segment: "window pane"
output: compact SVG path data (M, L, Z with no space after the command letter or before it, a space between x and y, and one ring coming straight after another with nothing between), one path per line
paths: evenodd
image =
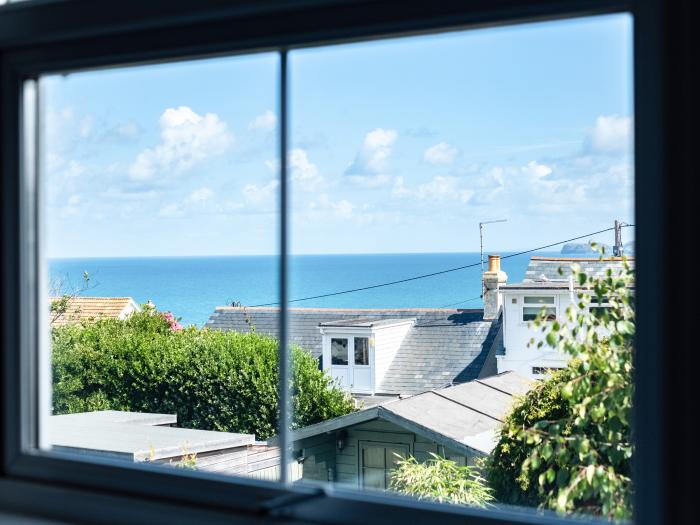
M554 304L554 297L550 296L527 296L523 298L525 304Z
M331 341L331 350L332 364L337 365L348 365L348 339L333 338Z
M369 339L364 337L360 338L355 337L354 340L354 361L355 365L369 365Z
M545 318L547 320L556 320L556 308L527 307L523 307L523 321L533 321L539 316L542 311L546 311Z
M279 448L267 440L277 435L277 321L254 318L250 306L278 301L278 193L277 138L278 57L272 53L252 56L193 61L42 77L42 170L45 207L40 212L47 231L44 239L50 286L45 299L50 314L53 413L43 431L52 449L146 463L269 480L277 479L280 471ZM306 369L318 373L314 361Z
M577 295L595 288L579 288L579 269L590 279L612 272L624 282L623 263L610 252L633 254L633 179L630 17L621 15L295 50L290 53L290 300L290 342L320 361L329 386L318 399L328 400L325 424L307 426L293 437L295 449L310 450L301 481L338 483L358 489L388 487L422 498L435 498L444 482L455 490L457 504L504 504L556 509L559 486L582 478L579 460L557 464L555 451L571 446L559 433L545 451L534 448L540 441L527 439L537 422L556 433L552 420L571 430L577 415L572 411L553 412L550 399L561 399L565 382L582 373L572 355L606 353L626 362L631 354L631 333L605 342L611 326L594 317L597 333L584 343L570 335L567 308L578 309ZM602 435L586 435L598 444L586 460L595 465L621 474L613 488L584 480L593 499L570 488L567 512L608 513L607 494L615 494L614 513L630 515L630 463L605 454L607 442ZM600 369L594 373L617 381L615 394L602 400L615 414L620 406L613 399L631 399L631 377ZM605 414L581 432L626 428L618 436L626 452L631 453L629 428ZM384 466L365 449L363 441L381 442ZM556 328L569 339L560 348L549 334ZM414 459L393 470L396 451ZM575 318L593 322L586 307L570 313ZM527 396L527 413L512 414L522 396ZM531 323L541 312L552 322L536 328ZM544 399L535 385L554 380ZM347 433L342 450L333 440L340 431ZM633 311L621 308L621 317L633 323ZM483 478L473 490L467 488L477 474ZM606 249L603 260L589 240ZM611 299L616 293L601 284L603 294ZM490 456L497 464L478 468ZM526 459L537 451L536 468Z

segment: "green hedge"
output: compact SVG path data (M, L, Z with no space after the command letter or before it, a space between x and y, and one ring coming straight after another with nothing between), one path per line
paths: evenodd
M107 320L54 328L52 333L53 411L57 414L107 409L176 414L181 427L256 434L257 439L265 439L276 433L278 410L278 361L276 340L256 333L222 332L196 328L174 331L162 315L145 312L132 315L127 321ZM346 414L353 410L352 400L320 370L311 354L297 347L292 347L293 425L299 427Z

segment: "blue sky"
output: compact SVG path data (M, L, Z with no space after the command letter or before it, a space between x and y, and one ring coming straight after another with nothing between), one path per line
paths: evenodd
M626 14L606 17L472 31L294 51L290 56L292 220L292 248L295 253L451 252L478 250L478 221L506 217L509 222L488 228L486 251L508 251L525 249L611 226L614 218L633 221L631 20ZM48 249L51 257L268 254L277 251L277 57L273 53L79 73L43 80ZM599 239L611 243L611 234Z

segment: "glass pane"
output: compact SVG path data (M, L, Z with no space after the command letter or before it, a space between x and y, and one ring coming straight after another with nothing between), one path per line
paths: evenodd
M152 464L270 480L280 477L279 449L270 439L277 435L278 331L276 320L255 316L253 305L278 302L278 174L276 128L279 66L277 54L247 56L73 73L42 77L41 156L45 205L42 210L50 287L45 293L51 333L52 413L43 432L51 449ZM318 373L313 362L306 367Z
M337 365L348 365L348 339L344 338L332 338L331 341L331 352L332 364Z
M385 448L380 446L366 446L362 448L363 452L363 466L366 467L380 468L383 469L386 467L385 458Z
M554 296L527 296L523 298L525 304L554 304Z
M369 339L364 337L360 338L356 337L354 340L354 365L369 365Z
M543 310L546 312L545 317L546 320L556 320L556 308L526 307L523 307L523 321L534 321L540 314Z
M633 291L633 279L616 253L634 254L634 183L631 17L617 15L294 50L290 54L290 300L290 342L320 361L329 386L317 395L326 425L306 425L296 436L294 448L308 451L302 481L329 482L355 487L387 485L413 496L466 505L523 505L556 511L561 486L569 487L564 513L630 517L632 488L630 428L613 414L630 417L631 377L604 367L619 358L631 368L633 308L617 308L618 325L589 316L588 307L570 313L575 320L598 323L587 341L572 336L567 309L578 309L577 295L599 289L609 299ZM594 358L597 376L617 385L597 397L608 409L583 429L575 424L582 410L589 417L585 397L564 397L566 384L587 371L579 369L578 355L615 355L610 361ZM367 437L382 444L385 464L401 449L399 435L415 445L404 452L417 461L370 475L359 441ZM555 451L571 447L559 430L575 428L579 439L597 443L585 460L596 467L582 472L580 459L565 461ZM332 347L328 338L354 338L353 366L333 366L332 357L340 353L345 364L345 345ZM596 279L611 270L626 285L614 292L598 281L579 288L579 278ZM601 429L615 433L627 457L612 455ZM339 451L328 428L347 432L346 446ZM557 326L568 340L560 349L549 334ZM532 435L541 426L548 427L547 447ZM536 328L530 322L542 311L551 322ZM455 461L439 459L446 442ZM595 477L611 468L616 481Z
M365 468L361 470L363 475L362 484L363 487L369 489L386 489L386 475L384 469Z

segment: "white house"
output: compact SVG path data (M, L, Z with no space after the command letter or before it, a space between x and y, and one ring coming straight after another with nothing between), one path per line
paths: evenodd
M514 371L529 378L542 378L551 370L565 367L569 356L554 350L545 345L537 349L537 344L527 345L534 338L536 344L544 335L530 324L544 307L550 319L563 321L566 310L576 299L576 294L581 291L573 284L571 267L575 262L587 275L603 277L609 268L619 272L623 266L623 258L584 258L532 257L523 282L514 284L507 284L507 278L500 268L500 258L492 255L489 259L489 272L484 273L485 295L485 308L489 299L496 312L502 312L503 346L496 358L498 372ZM634 264L634 259L627 259L630 264Z

